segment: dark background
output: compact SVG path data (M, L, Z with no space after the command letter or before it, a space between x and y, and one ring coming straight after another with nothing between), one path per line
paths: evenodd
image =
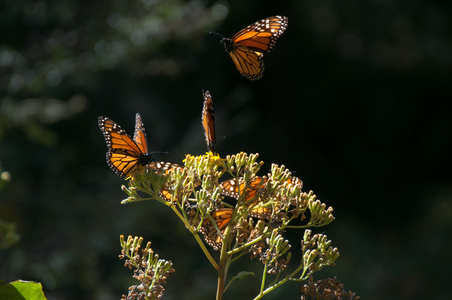
M398 0L336 1L239 1L25 1L0 1L0 159L3 169L10 172L12 179L0 192L0 219L15 223L22 240L0 252L0 278L9 281L19 279L41 281L49 299L118 299L134 281L118 259L120 234L143 236L161 257L173 261L176 271L167 281L165 299L214 299L216 275L192 237L169 210L156 202L144 202L123 206L119 202L126 197L119 187L125 183L109 169L105 161L106 145L97 124L98 115L109 116L132 134L135 113L139 111L145 123L151 150L170 152L155 155L155 159L181 163L185 153L201 154L206 151L201 125L202 89L209 89L214 101L219 153L223 156L239 152L258 153L265 164L262 170L265 174L273 163L284 164L303 180L305 191L313 190L322 201L334 208L335 222L319 231L326 234L341 254L335 267L325 268L315 279L334 276L364 299L445 299L451 297L448 274L451 265L452 203L452 119L451 114L452 6L450 1L402 1ZM289 26L272 53L265 57L266 71L262 81L251 82L239 76L216 36L208 35L211 30L230 36L252 22L277 14L289 16ZM253 269L257 278L238 281L226 295L226 299L251 299L258 289L261 263L244 258L230 273ZM288 283L266 299L300 299L300 283ZM302 230L290 233L296 264Z

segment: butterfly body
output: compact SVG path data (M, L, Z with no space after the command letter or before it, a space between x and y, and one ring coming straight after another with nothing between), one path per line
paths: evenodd
M237 69L241 75L252 81L258 80L262 77L264 72L263 53L270 53L278 39L286 29L288 24L288 18L284 16L273 16L254 23L241 30L231 38L226 38L217 33L214 33L221 37L220 43L224 46L225 50L229 55L233 61Z
M229 38L222 37L222 40L221 38L220 42L224 47L226 52L228 52L228 53L236 49L237 47L238 46L234 46L234 42Z
M152 160L153 159L151 154L147 153L143 153L138 162L138 164L144 166L150 163Z

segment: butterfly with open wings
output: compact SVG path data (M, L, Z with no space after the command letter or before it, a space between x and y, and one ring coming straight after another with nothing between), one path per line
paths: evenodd
M261 196L266 190L266 186L269 180L264 176L257 176L253 178L246 184L244 180L239 180L233 179L227 180L221 183L222 189L222 195L234 198L234 199L239 200L241 196L245 199L245 203L250 209L250 216L257 218L268 218L272 216L273 212L273 206L262 206ZM288 184L302 186L302 181L298 177L292 176L285 181Z
M284 16L273 16L256 22L246 27L238 32L231 38L227 38L218 33L210 32L221 37L221 43L231 58L240 74L251 81L256 81L262 78L264 71L263 53L270 53L279 38L287 28L288 24L288 18Z
M120 125L107 117L101 116L98 119L98 124L104 136L108 150L106 157L107 163L112 170L123 179L128 178L138 168L146 165L151 162L152 158L151 154L148 151L147 140L143 122L140 115L137 112L136 119L134 137L130 137Z
M212 220L215 222L215 226L209 218L204 221L201 227L200 231L204 236L206 243L210 245L214 250L219 250L221 247L226 229L228 225L231 220L233 212L233 208L217 208L211 215Z

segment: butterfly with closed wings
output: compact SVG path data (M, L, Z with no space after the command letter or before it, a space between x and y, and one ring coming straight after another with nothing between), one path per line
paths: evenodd
M204 98L202 114L202 123L204 131L205 137L206 142L208 150L214 154L216 154L216 146L215 125L213 103L213 101L210 93L207 89L205 92L203 90L203 98Z
M288 25L288 18L284 16L274 16L258 21L246 27L238 32L231 38L227 38L218 33L210 32L221 37L221 43L225 47L225 51L229 54L237 69L241 75L252 81L256 81L262 78L264 71L263 53L270 53L279 38L286 29Z

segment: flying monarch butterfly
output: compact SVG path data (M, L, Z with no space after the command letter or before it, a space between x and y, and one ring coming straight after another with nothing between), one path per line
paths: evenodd
M203 98L204 98L202 114L202 123L204 131L205 137L206 142L208 150L216 155L216 146L215 125L213 103L213 101L210 93L207 89L205 92L203 90Z
M123 179L127 178L139 167L147 165L152 159L151 155L148 151L147 140L144 125L140 116L137 112L136 117L135 130L133 139L116 123L107 117L101 116L98 119L98 124L104 136L108 149L106 156L107 163L112 170Z
M250 207L250 216L258 218L267 218L272 215L272 207L261 206L254 208L252 208L258 205L260 200L259 196L264 193L268 179L265 177L256 176L250 181L245 191L245 183L243 180L239 182L235 179L232 179L222 182L221 185L223 188L222 195L228 196L239 200L240 196L245 193L244 199L246 204ZM292 176L285 180L287 184L297 185L302 186L302 181L298 177Z
M242 29L231 38L226 38L218 33L210 32L221 37L221 43L233 61L237 69L241 75L252 81L256 81L262 78L264 72L263 53L270 53L279 38L286 29L288 25L288 18L284 16L273 16L268 18L258 21Z
M212 224L211 220L209 218L204 221L200 230L200 231L204 236L206 243L210 245L214 250L219 250L222 244L225 231L227 226L231 220L233 209L231 208L219 208L212 213L211 216L216 225Z

